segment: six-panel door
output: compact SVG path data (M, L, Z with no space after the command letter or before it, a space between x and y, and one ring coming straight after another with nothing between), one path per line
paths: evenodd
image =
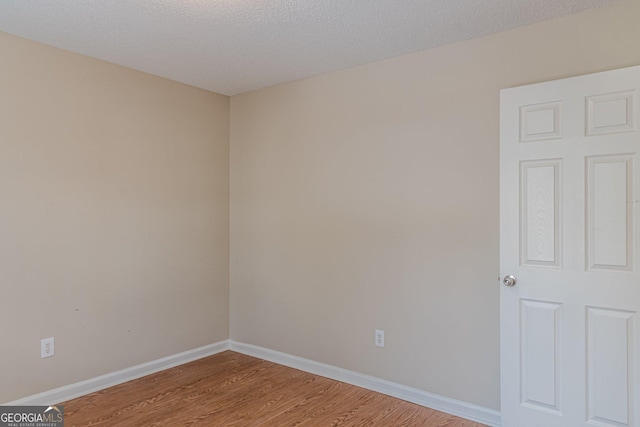
M501 275L515 275L518 283L513 287L501 286L501 357L502 415L504 427L603 426L640 426L640 323L639 231L640 227L640 150L639 115L640 66L503 90L501 98Z

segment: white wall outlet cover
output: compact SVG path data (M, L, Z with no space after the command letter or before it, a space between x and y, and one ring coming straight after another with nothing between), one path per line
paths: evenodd
M383 347L385 346L384 341L384 330L376 329L375 332L375 345L378 347Z
M41 358L45 358L54 356L54 338L52 337L50 338L42 339L41 342Z

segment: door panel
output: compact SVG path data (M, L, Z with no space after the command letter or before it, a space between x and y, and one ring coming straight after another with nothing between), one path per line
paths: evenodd
M521 300L521 371L521 403L532 406L561 413L561 391L562 387L560 374L562 370L560 352L562 345L561 336L562 332L561 309L561 304L539 301Z
M522 185L520 190L521 206L520 212L521 236L521 263L530 266L560 266L561 226L559 222L560 196L560 189L559 174L561 159L522 162L520 178Z
M640 148L638 98L640 90L640 66L503 90L501 96L501 276L514 275L517 280L514 287L501 286L501 372L503 426L508 427L640 426L640 375L639 348L640 276L638 272L640 240L640 204L638 167Z
M588 404L589 421L605 425L629 425L629 413L633 404L631 400L633 379L631 373L631 368L633 360L633 336L632 329L634 313L616 310L595 308L588 307L587 312L587 352L588 368L587 372Z
M595 269L630 270L633 252L632 220L633 206L632 196L633 192L632 169L633 157L628 155L622 156L600 156L587 158L587 229L588 269Z
M635 90L630 90L621 92L589 96L586 98L587 106L587 136L602 135L620 132L626 132L635 131L634 108L635 94Z

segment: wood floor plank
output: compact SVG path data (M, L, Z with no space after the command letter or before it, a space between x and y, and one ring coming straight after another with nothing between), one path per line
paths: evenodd
M331 426L340 427L394 426L465 427L482 427L482 425L361 388L234 352L228 351L61 403L65 411L65 425L71 427L143 427L154 426L297 427Z

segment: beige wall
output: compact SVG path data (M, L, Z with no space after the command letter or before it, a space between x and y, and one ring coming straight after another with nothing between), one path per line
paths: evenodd
M228 337L228 146L229 98L0 33L0 403L223 340ZM40 339L52 336L56 339L56 357L40 360Z
M499 264L498 249L499 201L499 89L508 87L614 68L640 64L640 1L622 1L615 5L474 40L236 96L231 98L231 338L354 370L490 408L499 408ZM386 349L373 346L374 327L386 330Z

